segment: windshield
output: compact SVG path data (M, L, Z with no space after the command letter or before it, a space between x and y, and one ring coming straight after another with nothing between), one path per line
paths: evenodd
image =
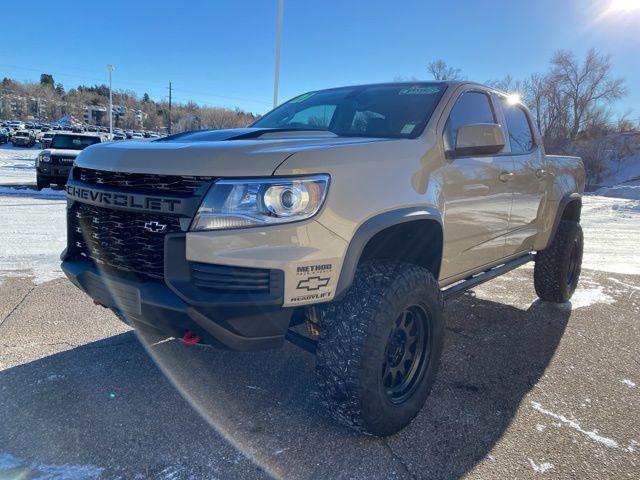
M27 132L16 132L15 135L17 137L28 137L29 135L29 133Z
M415 138L422 132L446 87L445 83L423 83L391 84L339 88L306 93L297 97L278 107L250 126L258 128L279 128L307 130L328 130L338 135L352 136L406 138Z
M100 138L95 136L75 135L60 135L58 134L53 137L51 148L58 149L62 149L81 150L89 146L100 142Z

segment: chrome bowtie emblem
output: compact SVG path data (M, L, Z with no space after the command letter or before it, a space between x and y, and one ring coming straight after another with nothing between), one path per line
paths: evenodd
M149 221L144 223L144 229L150 232L155 233L160 233L164 232L167 226L156 221Z

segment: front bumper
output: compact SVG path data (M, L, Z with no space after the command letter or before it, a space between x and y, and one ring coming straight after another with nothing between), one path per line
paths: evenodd
M191 196L173 196L151 195L145 190L119 189L109 185L92 183L93 177L87 176L82 182L72 170L67 186L68 210L68 248L62 256L62 269L71 281L99 303L124 314L127 321L148 325L178 338L189 329L209 343L235 350L254 350L278 347L282 343L295 309L302 306L332 300L340 269L340 259L346 247L343 239L313 220L266 227L206 232L188 232L188 226L201 201L198 193ZM118 180L123 174L118 173L110 182Z
M90 296L98 303L122 314L129 323L147 325L168 335L181 338L187 330L201 337L203 343L238 351L247 351L277 348L281 346L289 326L293 310L270 304L256 304L248 301L235 303L192 299L184 294L184 284L170 288L166 283L151 281L134 281L112 276L98 269L92 261L84 259L70 259L63 253L62 269L71 282Z

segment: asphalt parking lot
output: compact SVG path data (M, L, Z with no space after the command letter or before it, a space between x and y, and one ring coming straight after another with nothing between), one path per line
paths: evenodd
M537 302L532 284L532 267L526 266L447 303L447 342L438 380L424 410L406 430L388 439L358 436L333 422L320 407L315 390L312 356L290 345L276 352L232 353L139 336L116 320L109 311L95 305L64 279L34 285L28 278L8 278L0 286L0 478L140 478L346 478L578 478L640 478L640 277L585 270L573 303L559 306Z

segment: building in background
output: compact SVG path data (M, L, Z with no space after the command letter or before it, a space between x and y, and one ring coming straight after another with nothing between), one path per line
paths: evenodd
M98 125L102 125L104 120L107 118L107 114L108 110L107 107L100 105L88 105L83 107L83 119L86 124Z

